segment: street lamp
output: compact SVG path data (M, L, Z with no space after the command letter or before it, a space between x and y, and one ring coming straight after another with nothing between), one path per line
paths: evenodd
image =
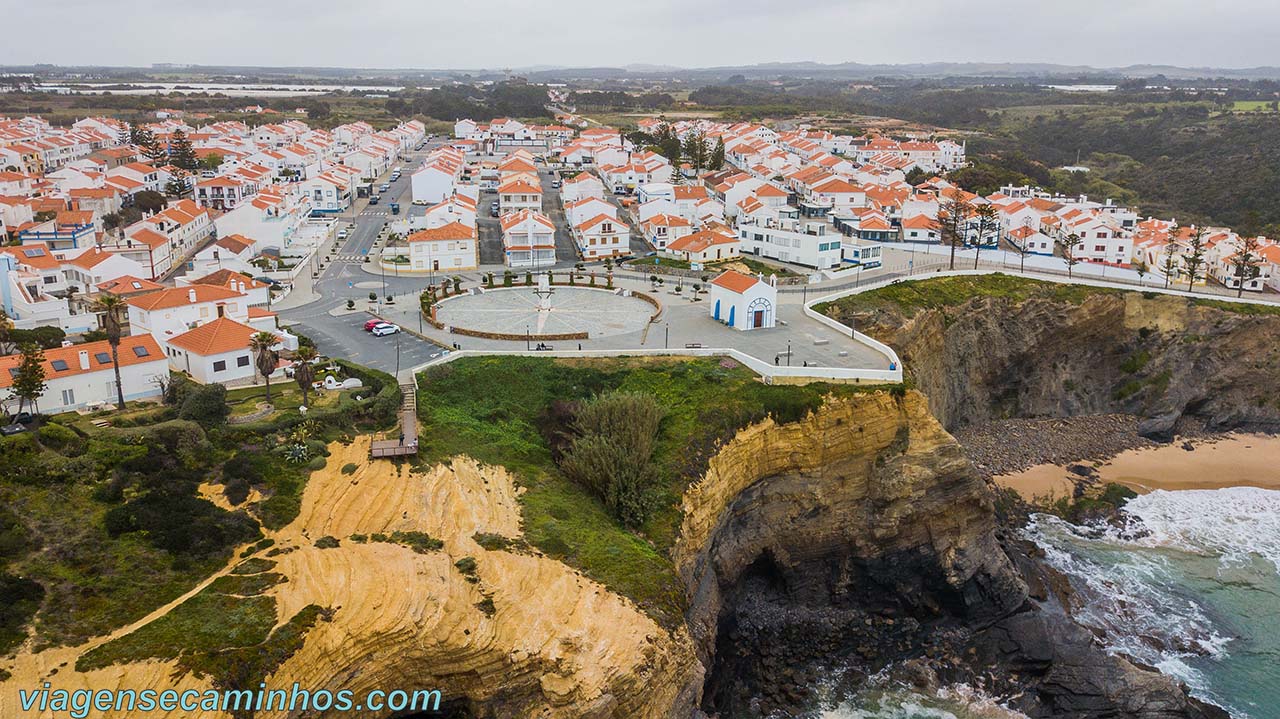
M792 340L788 339L787 348L787 367L791 366L791 341Z

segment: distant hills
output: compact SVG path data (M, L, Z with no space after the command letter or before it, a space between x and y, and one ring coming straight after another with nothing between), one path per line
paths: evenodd
M669 79L708 83L737 79L756 80L787 78L839 80L972 78L976 79L1075 80L1100 81L1162 76L1174 80L1197 80L1216 79L1245 80L1280 79L1280 66L1243 68L1186 67L1150 64L1110 67L1045 63L1016 63L952 62L889 64L849 62L832 64L801 61L695 68L655 64L634 64L623 66L582 67L547 65L474 69L225 66L158 64L148 67L70 66L41 65L0 66L0 73L35 73L42 76L83 74L98 77L144 77L158 73L168 75L242 75L262 78L287 77L351 79L496 79L516 75L536 81L634 79Z

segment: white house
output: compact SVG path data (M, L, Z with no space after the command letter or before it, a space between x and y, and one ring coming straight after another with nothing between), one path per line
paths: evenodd
M263 189L248 202L242 204L220 216L214 221L219 237L237 235L252 238L258 251L265 248L283 249L290 246L311 213L311 195L304 194L298 185L273 185Z
M753 225L744 225L739 228L740 253L744 255L750 254L821 269L838 266L842 260L842 240L839 234L828 235L826 222L809 222L802 225L793 222L781 227L769 227Z
M497 188L499 199L500 212L507 213L523 210L539 211L542 206L542 192L540 187L531 183L523 177L518 177L508 182L505 182Z
M736 236L713 230L706 230L680 237L666 244L664 249L658 250L661 255L684 260L690 263L706 264L735 258L739 256L739 240Z
M660 251L664 249L671 243L693 233L693 227L690 221L678 215L668 214L656 214L641 223L643 233L646 240L656 249Z
M603 198L605 194L604 185L595 175L589 172L582 172L563 181L561 191L562 203L568 203L591 197Z
M126 299L131 334L150 334L163 345L173 338L199 326L220 318L225 317L247 322L249 303L244 295L233 289L209 285L193 285L188 287L170 288Z
M709 290L709 311L712 318L735 329L748 330L772 328L776 325L777 289L775 275L767 281L761 276L750 276L731 270L727 270L711 280Z
M261 330L256 327L224 317L207 323L170 339L167 344L168 364L175 370L188 373L195 381L202 383L233 383L256 379L257 375L255 359L250 348L250 339Z
M554 225L550 219L535 211L524 209L506 214L500 219L505 253L505 262L508 267L534 267L549 266L555 263Z
M177 287L210 286L231 290L244 296L244 301L250 309L257 307L264 307L270 304L270 288L267 283L252 278L232 269L223 268L202 276L196 276L190 274L177 278L176 283Z
M455 185L461 176L465 166L463 152L450 148L439 148L431 153L420 168L411 175L411 191L413 204L434 204L442 201L453 193Z
M62 261L62 268L68 283L76 285L82 293L88 293L99 284L125 276L140 276L147 271L142 265L126 256L96 247L74 252L68 252Z
M457 221L436 227L417 231L407 236L406 241L409 247L410 268L417 271L437 271L450 272L475 269L479 264L478 245L476 228Z
M589 197L580 200L568 203L564 207L564 211L567 222L570 226L576 226L588 220L601 215L616 217L618 211L616 206L600 198Z
M238 272L258 273L258 269L249 263L258 252L256 242L249 238L239 234L231 234L222 237L198 252L192 257L190 271L192 275L201 276L223 269L229 269Z
M574 226L574 236L583 259L588 261L621 256L630 254L629 241L630 227L610 214L601 214Z
M45 393L36 402L41 413L53 414L106 404L114 405L118 399L110 343L104 340L44 350ZM162 386L157 379L167 377L169 371L164 352L150 335L121 337L117 353L125 401L161 398ZM10 411L16 411L18 401L11 389L22 355L0 356L0 404Z

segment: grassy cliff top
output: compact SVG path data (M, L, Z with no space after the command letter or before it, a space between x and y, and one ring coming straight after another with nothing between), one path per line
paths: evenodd
M1039 280L999 273L983 275L939 277L905 281L815 306L817 311L830 315L877 311L893 311L909 318L922 310L958 307L977 297L993 297L1019 303L1036 298L1078 305L1091 296L1108 295L1139 294L1139 290L1125 290ZM1280 315L1280 306L1242 303L1207 296L1203 298L1190 298L1183 300L1193 306L1211 307L1226 312L1249 315ZM1144 292L1143 296L1156 297L1158 293Z
M419 397L423 459L434 463L460 454L513 471L527 491L521 497L525 536L530 543L635 601L663 625L672 627L684 612L683 592L668 556L680 524L679 499L689 483L701 477L718 447L742 428L770 416L782 423L799 420L821 406L826 396L867 391L851 385L767 386L755 374L729 359L636 358L578 360L526 357L466 358L429 370L421 377ZM620 524L597 498L564 476L549 441L562 425L569 404L612 390L640 393L654 397L663 414L652 457L656 470L652 513L644 524L632 531Z

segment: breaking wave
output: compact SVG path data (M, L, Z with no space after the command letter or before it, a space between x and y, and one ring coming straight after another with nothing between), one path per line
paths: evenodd
M1128 656L1188 684L1196 696L1219 705L1242 718L1280 698L1280 679L1270 675L1280 649L1273 628L1280 613L1280 491L1244 487L1218 490L1157 491L1129 501L1118 526L1076 526L1049 515L1035 515L1025 531L1045 552L1050 563L1069 577L1076 593L1069 601L1076 620L1096 631L1110 651Z

